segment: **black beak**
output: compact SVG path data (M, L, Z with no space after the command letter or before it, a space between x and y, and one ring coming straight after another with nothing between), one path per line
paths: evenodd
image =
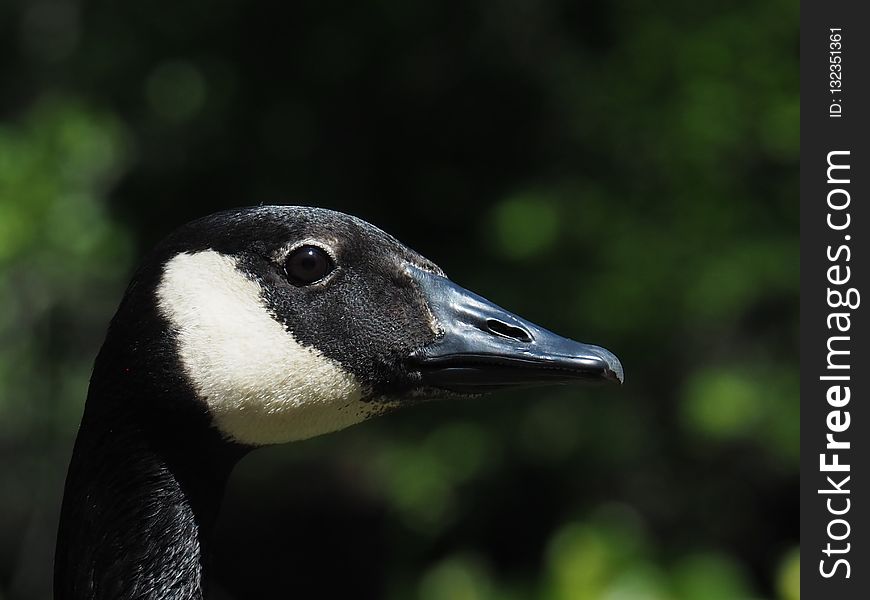
M420 373L424 386L469 393L481 392L494 389L530 385L609 381L622 384L624 376L622 365L615 355L601 347L577 342L557 335L507 311L445 278L409 265L408 272L419 285L442 332L436 340L415 352L411 357L412 367Z

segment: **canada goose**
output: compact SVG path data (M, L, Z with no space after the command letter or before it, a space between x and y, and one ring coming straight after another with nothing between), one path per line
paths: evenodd
M256 207L218 213L182 226L156 247L133 276L96 360L85 409L67 476L56 550L54 586L56 599L202 598L210 535L228 475L236 462L248 451L259 446L303 439L340 429L422 399L465 396L499 388L529 384L622 381L622 367L614 355L602 348L567 340L514 315L451 282L436 265L361 219L322 209L298 207Z

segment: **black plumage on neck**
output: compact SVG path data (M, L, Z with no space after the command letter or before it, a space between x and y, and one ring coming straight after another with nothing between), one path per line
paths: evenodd
M207 566L209 541L229 473L246 449L220 439L219 434L192 414L145 415L113 406L131 398L96 399L92 392L80 429L66 481L55 565L55 597L59 600L86 598L156 598L191 599L203 597L204 570Z
M65 486L56 551L54 582L56 600L150 598L195 599L204 598L204 574L208 564L209 542L229 474L235 464L250 448L228 441L212 426L210 417L181 372L173 340L153 302L135 301L139 291L150 288L139 284L150 276L146 271L135 279L110 327L105 344L98 355Z

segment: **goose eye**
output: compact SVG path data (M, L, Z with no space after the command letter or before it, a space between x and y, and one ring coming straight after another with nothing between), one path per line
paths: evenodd
M287 258L284 265L284 269L291 283L298 285L309 285L322 279L334 269L334 264L327 252L317 246L307 245L294 250Z

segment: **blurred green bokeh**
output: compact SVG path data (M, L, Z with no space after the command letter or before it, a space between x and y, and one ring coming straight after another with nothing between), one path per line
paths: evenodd
M132 4L13 0L0 6L0 63L5 81L0 106L0 600L49 598L51 563L62 483L94 356L136 261L160 237L188 219L231 206L265 203L311 204L344 210L375 223L439 263L454 279L516 312L563 334L609 347L622 358L628 378L624 389L538 390L461 403L424 406L317 440L259 451L243 462L233 477L218 534L215 577L219 598L286 597L288 589L310 596L437 600L518 599L799 599L798 463L798 3L778 0L711 6L680 0L657 3L629 0L591 6L569 2L371 3L304 3L268 8L240 1Z

